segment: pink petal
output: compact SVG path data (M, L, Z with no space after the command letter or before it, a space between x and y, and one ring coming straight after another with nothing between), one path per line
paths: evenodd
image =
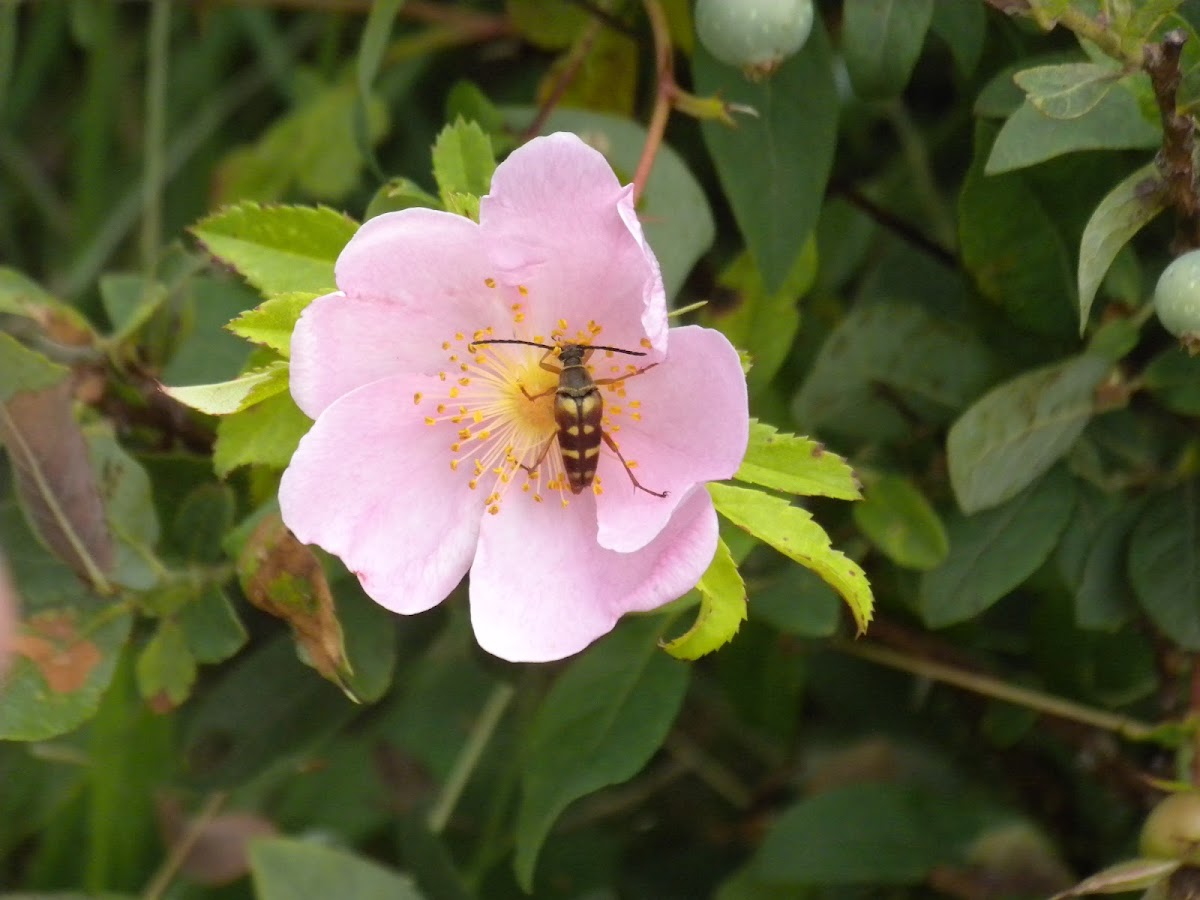
M476 223L465 217L437 210L414 208L380 215L365 222L340 255L334 271L338 289L352 297L391 300L407 311L441 320L448 316L473 320L495 314L496 295L485 287L485 279L496 274L488 265L483 234Z
M302 542L316 544L336 555L359 577L367 593L380 604L399 613L417 613L436 605L454 589L469 566L474 553L482 510L482 497L468 488L464 474L450 471L447 430L426 425L412 399L415 392L428 387L432 379L410 376L381 379L347 394L328 407L302 441L282 479L279 496L283 520Z
M650 490L670 492L665 500L634 488L621 462L603 445L598 472L604 491L598 499L598 543L609 549L627 553L645 546L667 525L677 504L692 485L731 477L741 464L747 446L749 422L746 383L737 351L719 331L692 326L672 329L668 356L663 363L626 383L629 395L641 401L641 422L631 422L627 416L614 416L621 429L613 435L625 459L637 462L634 472L640 483ZM606 390L603 394L606 404L622 403Z
M678 597L694 586L713 558L717 540L717 518L706 490L696 489L683 499L671 520L654 541L634 553L622 554L601 548L595 543L593 498L587 493L572 498L566 510L551 496L542 504L528 502L525 496L511 498L496 516L485 516L470 582L471 616L478 644L493 655L515 662L548 661L572 655L612 629L623 613L654 609Z
M386 377L409 374L427 374L438 365L446 366L447 356L440 344L455 332L440 328L436 335L420 328L409 314L398 310L390 300L352 298L336 293L315 299L304 311L294 328L291 345L290 390L299 407L314 420L331 404L354 389Z
M313 419L341 395L383 377L402 374L434 374L448 365L443 341L491 327L506 335L512 326L511 304L520 299L518 292L499 285L496 272L488 263L479 226L465 217L427 209L410 209L378 216L363 225L343 251L335 268L340 292L313 300L298 322L292 338L291 391L299 406Z
M593 320L604 328L594 342L639 351L641 338L648 337L657 352L666 349L666 300L657 261L646 243L634 209L631 187L622 188L605 158L573 134L560 133L533 140L512 153L494 173L490 194L481 200L480 220L494 265L503 272L505 283L527 287L530 332L548 336L561 318L569 321L569 338Z

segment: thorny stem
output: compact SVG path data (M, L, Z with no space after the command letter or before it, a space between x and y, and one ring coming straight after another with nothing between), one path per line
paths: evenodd
M1006 14L1031 16L1047 29L1059 24L1092 43L1107 55L1120 62L1130 71L1142 70L1150 77L1163 128L1163 141L1158 157L1158 166L1167 184L1170 200L1176 211L1175 251L1181 253L1200 246L1200 195L1198 191L1194 158L1196 121L1177 110L1177 94L1182 78L1179 65L1182 49L1187 37L1186 31L1176 30L1165 35L1160 43L1137 44L1123 40L1122 35L1101 18L1093 18L1080 9L1070 6L1056 11L1053 19L1045 19L1028 0L984 0Z
M1165 179L1170 200L1176 211L1177 223L1176 250L1182 251L1200 246L1200 200L1197 196L1194 160L1195 141L1194 136L1195 123L1191 116L1179 113L1176 104L1177 92L1182 79L1179 64L1182 49L1187 37L1186 31L1176 30L1165 35L1161 43L1145 45L1143 52L1143 67L1150 77L1163 128L1163 143L1158 158L1158 167Z
M515 695L515 689L511 684L503 683L495 688L487 700L456 760L438 797L427 818L428 829L434 834L440 834L445 827L471 775L477 766L507 707Z
M1007 702L1044 714L1113 732L1133 740L1143 740L1152 736L1156 730L1152 725L1128 717L1102 711L1034 690L1016 686L1001 680L930 660L912 656L868 641L836 640L831 646L849 655L955 686L980 695Z
M647 136L633 181L635 205L641 197L663 139L677 88L674 77L673 52L667 20L659 0L643 0L643 5L649 19L654 40L657 77L657 92L654 106L647 130Z
M142 894L142 900L156 900L163 896L204 830L221 809L227 797L226 792L220 791L212 794L201 810L192 820L187 830L178 841L173 844L167 857Z

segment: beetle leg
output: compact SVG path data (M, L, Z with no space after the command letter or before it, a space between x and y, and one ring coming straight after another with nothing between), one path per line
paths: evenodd
M637 369L633 372L615 377L599 379L594 379L594 384L599 386L617 383L644 373L658 365L658 363L653 363Z
M648 489L639 482L621 453L615 442L608 433L602 431L601 435L606 445L615 453L625 469L635 488L657 497L666 498L670 493L666 491L662 492L658 492Z
M528 393L523 384L518 384L522 392L528 400L532 401L548 395L558 390L557 385L551 387L546 390L535 395L532 395Z
M562 367L552 367L545 362L547 358L556 352L557 347L552 347L542 356L538 363L540 367L557 375L561 375ZM557 390L557 385L535 395L531 395L526 389L523 384L520 384L521 391L528 400L532 401L553 393Z
M528 466L523 463L518 463L530 476L534 475L536 471L546 456L551 446L555 440L555 436L551 436L545 443L542 450L538 456L535 462L532 466Z
M562 367L553 367L546 363L546 359L554 354L558 351L558 347L551 347L541 358L538 363L540 367L548 371L558 374L562 371Z

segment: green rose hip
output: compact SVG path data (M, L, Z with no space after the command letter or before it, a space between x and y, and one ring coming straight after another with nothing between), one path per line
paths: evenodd
M803 46L812 29L814 13L812 0L698 0L695 11L696 31L701 42L719 61L744 69L748 77L757 79L768 75Z
M1155 311L1162 325L1172 334L1176 336L1193 355L1200 350L1200 250L1193 250L1177 258L1168 265L1159 278L1154 295Z

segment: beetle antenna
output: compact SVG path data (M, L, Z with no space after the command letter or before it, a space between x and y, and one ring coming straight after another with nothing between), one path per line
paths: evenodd
M532 346L548 350L553 350L565 345L563 344L552 345L517 339L488 339L472 341L468 344L469 349L479 345L498 344L514 344ZM579 344L585 350L602 350L636 356L646 356L644 351L635 351L609 346L585 344Z
M469 348L480 345L493 344L519 344L537 347L548 350L554 350L555 346L530 341L515 339L489 339L487 340L479 340L470 342Z
M644 356L647 354L642 351L633 351L615 347L587 344L589 345L583 345L586 350L601 350L614 352L636 356Z

